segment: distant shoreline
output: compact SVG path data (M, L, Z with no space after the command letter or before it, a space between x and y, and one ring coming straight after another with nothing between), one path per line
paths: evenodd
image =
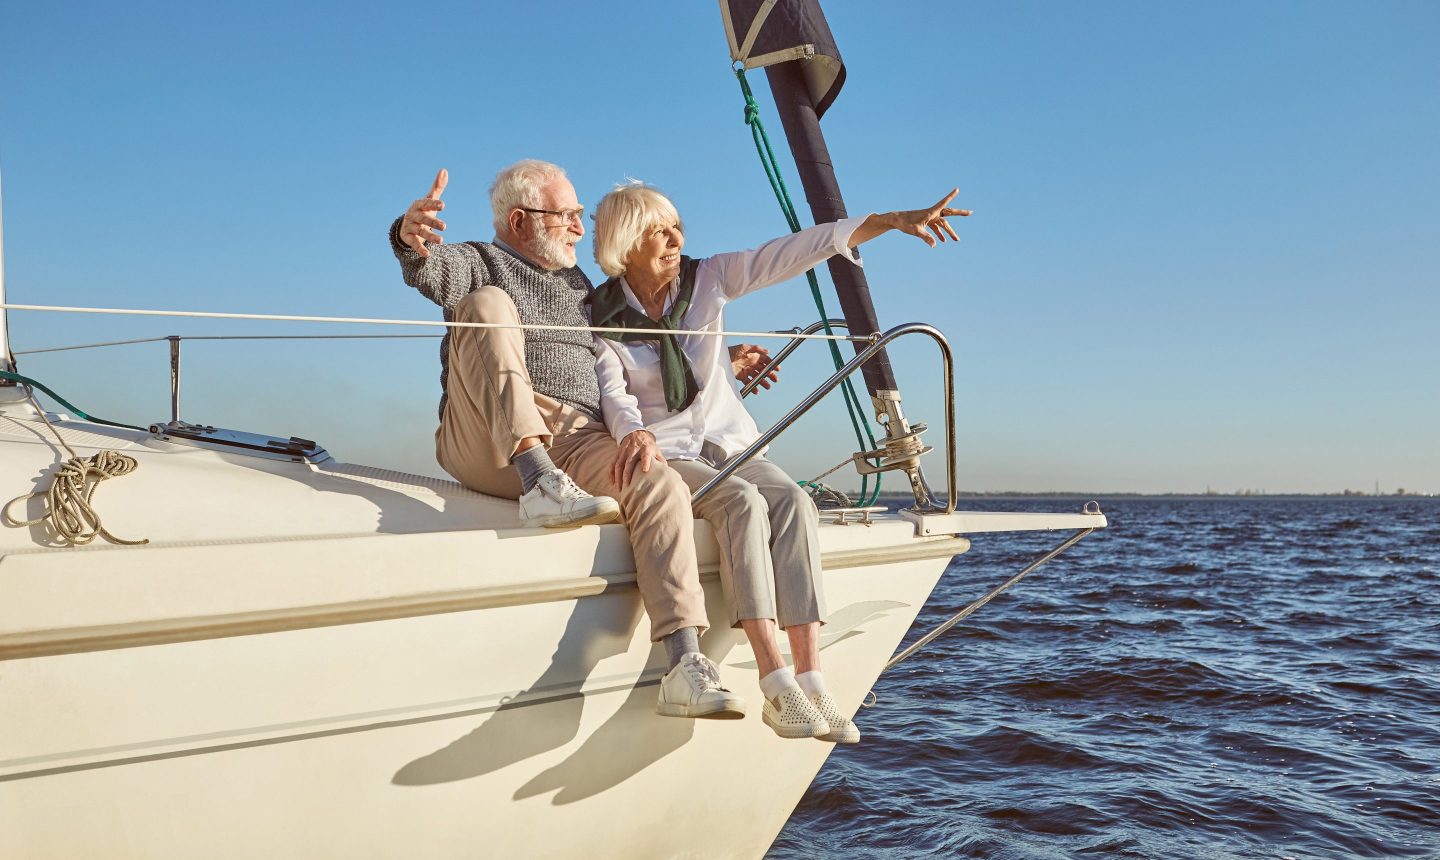
M1440 500L1440 495L1409 493L1402 495L1389 495L1330 493L1282 493L1274 494L1240 493L1153 493L1044 491L1038 492L1004 491L988 492L961 491L956 496L961 499L1043 499L1072 498L1088 500L1121 499L1221 500L1251 501L1264 500L1324 499L1351 501L1381 501L1402 500L1433 501ZM910 500L914 497L910 493L882 492L879 498L883 500L903 499Z

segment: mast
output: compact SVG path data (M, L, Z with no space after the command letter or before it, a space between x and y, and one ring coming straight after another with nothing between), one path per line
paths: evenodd
M828 223L848 216L819 121L840 92L845 80L845 67L817 0L719 0L733 63L747 69L764 68L815 224ZM880 331L863 269L844 258L833 257L827 262L850 333L864 336ZM873 399L882 391L895 392L896 385L887 352L881 350L861 371Z
M845 68L818 0L719 0L732 60L738 68L764 68L815 223L828 223L848 216L819 121L838 95L845 81ZM903 469L910 479L918 510L936 506L919 466L919 456L927 451L920 439L924 424L911 425L902 412L900 394L887 352L881 350L861 369L877 419L884 424L886 435L883 450L857 453L854 464L863 473ZM827 263L851 334L868 335L880 331L864 270L842 257L832 257Z
M9 346L7 326L7 310L0 306L0 371L15 372L15 362ZM0 305L5 305L3 238L3 188L0 188ZM0 379L0 385L13 384Z
M815 223L824 224L847 218L848 214L819 121L819 113L809 93L801 64L807 60L792 60L765 68L776 105ZM830 258L827 263L850 333L863 336L880 331L864 270L846 258L837 255ZM880 391L894 391L897 387L887 352L882 351L861 369L872 398Z

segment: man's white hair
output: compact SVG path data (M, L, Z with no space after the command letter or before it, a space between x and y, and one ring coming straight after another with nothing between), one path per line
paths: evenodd
M498 172L490 190L494 226L497 232L503 235L510 234L509 213L517 208L540 208L541 189L555 180L567 178L565 171L556 164L534 159L524 159Z
M639 247L648 231L657 226L675 224L683 234L683 224L673 203L660 191L638 180L632 179L618 185L599 202L595 215L594 253L597 264L606 275L613 277L625 274L627 257Z

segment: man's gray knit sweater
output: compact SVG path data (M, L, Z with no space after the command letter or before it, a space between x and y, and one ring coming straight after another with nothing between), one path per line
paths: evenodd
M588 278L576 267L548 272L491 243L471 242L430 246L431 256L426 259L398 240L400 218L390 228L390 244L401 266L405 282L442 307L445 321L452 321L456 306L474 290L487 285L502 289L514 302L522 324L589 326L588 314L582 303L592 286ZM535 391L569 405L593 418L600 419L599 393L592 334L586 331L536 330L524 330L525 364ZM443 421L447 395L449 332L440 345L442 399L439 412Z

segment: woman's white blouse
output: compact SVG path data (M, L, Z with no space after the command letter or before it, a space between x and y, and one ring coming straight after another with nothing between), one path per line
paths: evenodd
M695 459L707 440L730 457L759 438L757 426L742 404L723 336L682 335L677 337L701 388L691 406L673 414L666 407L661 381L658 346L655 341L626 343L597 336L597 365L604 421L617 442L641 428L655 435L661 453L668 459ZM699 262L692 304L677 327L694 330L723 331L723 306L732 299L797 276L837 253L860 265L849 244L851 236L864 220L864 216L821 225L772 240L754 250L716 255ZM619 281L631 307L644 311L624 277ZM665 304L666 313L674 305L679 281L672 283Z

